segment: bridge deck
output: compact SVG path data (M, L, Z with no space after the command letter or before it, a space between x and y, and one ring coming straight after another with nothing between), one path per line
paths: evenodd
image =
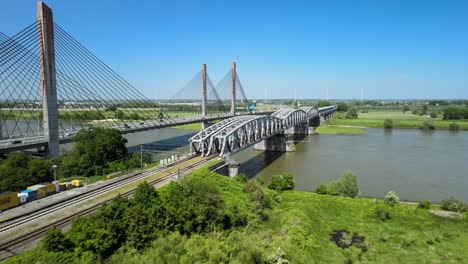
M121 130L123 134L135 133L145 131L158 129L201 122L226 119L233 116L229 114L225 114L221 115L209 115L204 118L201 116L185 117L156 120L147 120L137 124L131 124L134 126L127 126L123 125L108 127ZM7 153L15 151L19 151L29 149L33 149L47 146L47 142L43 136L39 136L35 136L0 140L0 153ZM77 131L69 132L65 134L61 134L59 140L60 144L71 143L74 135ZM269 115L273 112L264 111L266 112L256 112L255 115ZM240 113L243 115L252 115L249 113Z

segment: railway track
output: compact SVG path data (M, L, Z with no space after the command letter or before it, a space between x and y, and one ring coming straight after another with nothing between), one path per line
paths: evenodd
M102 205L107 203L114 198L110 198L65 217L50 223L49 225L41 227L15 238L0 244L0 261L10 257L16 254L15 249L30 242L33 242L39 239L47 230L53 226L60 227L68 226L75 218L89 214L90 214L98 210ZM73 203L69 203L71 200L66 201L62 204L48 208L37 213L29 215L29 221L25 222L25 218L20 221L16 221L10 225L2 226L2 230L7 230L48 215L91 198L93 196L98 195L94 191L92 195L80 196L80 199L73 199ZM137 174L138 178L130 177L133 181L119 181L119 184L107 186L104 191L103 189L99 188L99 194L117 189L125 185L139 180L158 172L158 169ZM182 173L190 170L196 167L207 163L217 158L212 156L211 158L199 161L180 169ZM171 179L178 175L177 171L148 182L153 186ZM133 189L120 194L126 198L130 196L136 191ZM223 164L217 164L209 169L215 170ZM4 257L5 253L10 253L10 255Z

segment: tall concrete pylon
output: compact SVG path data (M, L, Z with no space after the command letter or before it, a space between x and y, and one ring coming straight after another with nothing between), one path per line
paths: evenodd
M231 115L235 116L236 114L236 62L232 62L231 71L231 111Z
M40 53L41 75L43 107L43 126L45 139L48 141L48 155L53 156L59 156L60 152L59 147L58 109L57 97L56 80L55 57L53 22L53 17L52 10L47 5L42 2L38 2L37 7L37 14L39 33L39 49Z
M205 118L207 117L207 75L206 64L202 64L202 92L201 90L202 98L201 102L202 106L202 117ZM202 129L204 129L208 127L208 123L205 121L203 121L202 124Z

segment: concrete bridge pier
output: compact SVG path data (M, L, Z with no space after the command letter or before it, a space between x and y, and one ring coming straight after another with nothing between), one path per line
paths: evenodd
M278 134L274 136L273 136L262 141L254 145L254 149L257 150L268 151L287 152L291 152L296 150L295 144L293 140L289 138L288 134Z
M310 135L314 134L314 128L312 127L307 123L303 123L296 125L286 130L285 134L300 135Z
M239 174L240 163L234 162L229 162L228 165L228 175L231 179Z

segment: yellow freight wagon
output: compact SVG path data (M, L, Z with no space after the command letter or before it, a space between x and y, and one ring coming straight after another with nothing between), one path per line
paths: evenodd
M55 188L55 184L51 183L41 183L43 184L40 184L44 186L44 191L48 194L46 195L52 194L56 192Z
M82 187L83 185L83 184L82 180L72 180L71 183L73 186L78 187Z
M18 196L16 192L8 192L6 193L0 194L0 210L3 210L11 208L19 205L19 201Z

